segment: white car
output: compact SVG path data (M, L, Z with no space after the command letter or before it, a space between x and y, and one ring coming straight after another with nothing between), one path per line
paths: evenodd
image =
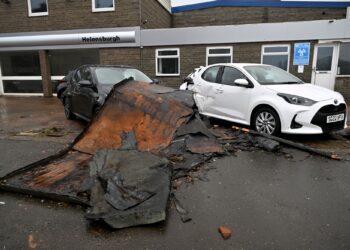
M274 66L259 64L229 64L217 64L199 68L189 76L180 89L191 89L194 93L194 97L200 113L204 115L251 126L259 132L274 135L279 133L298 134L321 134L346 128L347 107L343 97L340 93L306 83L285 71Z

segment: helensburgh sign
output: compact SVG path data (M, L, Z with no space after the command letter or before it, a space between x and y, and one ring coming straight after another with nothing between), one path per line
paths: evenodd
M36 46L43 46L66 45L96 44L135 43L136 39L135 31L120 31L118 32L111 32L89 33L63 34L54 34L19 36L14 36L0 37L0 47L13 47Z
M82 42L87 43L117 43L121 41L121 38L118 36L107 36L95 37L90 36L88 37L82 37Z

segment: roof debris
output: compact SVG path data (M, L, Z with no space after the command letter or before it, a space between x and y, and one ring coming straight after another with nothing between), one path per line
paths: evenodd
M0 180L1 189L31 194L40 197L72 202L87 206L86 218L95 221L103 220L114 229L153 223L165 220L167 204L173 181L179 184L176 180L182 177L192 180L191 173L204 163L215 157L240 151L264 150L283 154L282 145L302 149L312 153L321 153L305 146L280 138L259 134L248 129L224 127L217 125L211 126L207 119L202 119L196 108L191 91L180 91L156 85L128 80L115 85L106 99L105 103L97 115L69 147L61 152L11 173ZM173 194L172 200L183 222L191 220L187 212ZM225 239L230 237L231 231L223 226L219 230ZM44 131L48 135L62 133L59 129ZM338 159L335 154L330 155L323 153L327 157ZM34 134L43 132L34 130Z

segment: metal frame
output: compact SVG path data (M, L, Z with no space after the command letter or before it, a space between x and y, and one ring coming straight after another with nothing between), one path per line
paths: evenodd
M336 57L337 61L337 65L336 78L349 77L350 77L350 75L339 75L338 72L339 59L340 51L340 45L342 44L339 44L338 47L338 49ZM350 45L350 40L346 40L348 41L343 41L343 43L349 43Z
M286 55L288 56L287 67L287 72L289 72L290 62L290 44L264 44L266 45L262 45L261 50L261 63L263 63L263 56L265 55L269 56L269 55L273 56L274 55ZM272 47L287 47L288 49L288 51L286 52L269 52L265 53L264 50L266 48L270 48Z
M92 12L102 12L115 11L115 0L112 0L113 4L113 7L111 8L96 8L95 5L96 1L99 1L97 0L92 0Z
M0 96L3 95L4 95L3 83L2 78L2 72L1 63L1 59L0 62Z
M233 59L233 46L217 46L213 47L206 47L206 66L208 66L208 61L209 57L225 57L230 56L230 63L232 63ZM209 51L212 49L229 49L230 51L230 53L228 54L209 54Z
M180 74L180 49L178 48L163 48L161 49L156 49L155 54L156 73L156 76L179 76ZM174 74L167 74L159 73L158 60L164 58L177 58L178 60L178 73ZM157 55L159 54L157 53L161 51L177 51L177 55L161 56Z
M28 80L42 80L42 76L0 76L1 88L3 97L4 96L43 96L43 93L5 93L3 86L3 80L20 80L24 81Z
M28 16L31 17L43 16L47 16L49 15L48 10L49 10L48 5L48 0L44 0L46 1L47 11L48 12L32 13L31 2L31 0L27 0L28 8Z

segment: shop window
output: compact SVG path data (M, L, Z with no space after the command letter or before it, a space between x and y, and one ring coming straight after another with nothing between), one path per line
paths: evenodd
M65 76L71 71L74 70L82 65L87 64L99 64L99 54L98 49L82 49L78 50L53 50L49 52L49 56L50 60L53 89L53 92L56 93L58 82L60 80Z
M207 66L212 64L223 63L231 63L232 61L232 47L207 47L206 56L206 62Z
M1 66L2 76L39 76L41 75L40 71L40 67L39 56L37 51L33 52L6 52L0 53L0 62Z
M25 94L42 93L40 65L38 52L27 52L4 52L0 53L0 63L1 67L0 72L0 89L6 94Z
M51 67L51 74L54 76L64 76L68 74L68 72L73 70L84 64L99 64L99 54L98 49L82 49L80 50L53 50L49 52L49 55Z
M350 43L343 43L341 44L340 45L339 59L338 64L338 75L350 75Z
M288 45L266 45L262 47L262 55L261 62L264 64L272 65L280 68L286 71L289 71L289 62L290 46Z
M11 94L11 93L16 94L25 94L23 93L32 94L38 94L43 92L41 80L3 80L3 85L4 93Z
M180 58L179 53L180 53L179 49L157 49L156 52L156 75L159 76L178 76L180 73L179 65L181 64L179 62Z
M115 0L92 0L92 11L95 12L113 11L115 10Z
M28 10L29 16L44 16L48 15L48 1L46 0L27 0L28 4Z

